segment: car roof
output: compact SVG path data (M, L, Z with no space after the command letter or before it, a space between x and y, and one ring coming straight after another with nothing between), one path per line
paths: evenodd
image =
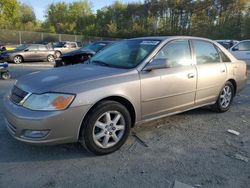
M201 40L205 40L213 42L212 40L205 38L200 37L188 36L152 36L148 37L141 37L129 39L128 40L140 39L144 40L142 39L149 40L158 40L162 41L166 40L181 39L194 39Z

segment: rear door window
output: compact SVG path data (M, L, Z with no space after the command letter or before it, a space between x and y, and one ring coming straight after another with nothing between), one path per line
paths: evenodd
M37 51L38 49L38 45L32 45L28 47L29 51Z
M40 51L44 51L48 50L46 46L42 45L39 45L39 49Z
M192 42L194 50L196 57L196 63L199 64L217 63L221 62L220 61L220 57L218 52L212 43L206 41L198 40L192 40Z

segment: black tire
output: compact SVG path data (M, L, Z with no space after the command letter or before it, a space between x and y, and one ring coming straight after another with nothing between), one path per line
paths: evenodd
M55 57L52 55L48 55L47 58L47 62L54 62L55 61Z
M221 113L225 112L229 110L232 102L235 95L235 90L233 84L229 81L227 81L226 84L225 84L220 92L220 93L216 102L213 106L212 104L212 109L217 112L220 113ZM223 99L222 100L223 93L225 88L228 88L230 90L231 94L230 101L228 98L228 105L223 105L222 101Z
M111 153L117 150L124 144L128 137L130 132L131 124L131 119L129 111L121 104L117 102L113 101L103 101L98 104L91 109L84 121L82 125L82 128L80 134L80 143L89 151L97 155L102 155ZM95 126L96 121L105 113L108 112L112 112L110 111L119 112L123 117L123 119L125 123L125 129L123 130L123 134L120 139L116 144L111 147L105 148L98 146L94 140L94 135L93 131L94 131L96 127ZM110 138L112 138L111 135Z
M9 72L5 72L1 74L1 76L3 80L7 80L10 79L11 75L10 76Z
M13 58L13 62L16 64L21 64L23 61L23 57L19 55L18 55Z

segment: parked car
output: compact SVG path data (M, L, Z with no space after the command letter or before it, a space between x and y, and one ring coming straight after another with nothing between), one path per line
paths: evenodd
M11 76L8 69L8 63L0 61L0 76L3 80L7 80L10 79Z
M87 60L101 50L106 47L114 43L112 42L114 41L99 41L101 42L97 42L91 43L83 47L78 50L67 53L62 55L58 58L56 60L55 67L57 67L82 63Z
M231 46L230 51L237 59L245 61L248 65L249 67L250 65L250 40L243 40L236 44L232 47Z
M84 43L82 42L76 42L78 46L79 48L80 46L80 48L84 46Z
M55 52L53 49L49 49L46 45L32 44L24 44L19 46L14 50L7 50L1 53L0 55L0 59L1 59L8 62L14 62L15 64L19 64L25 61L43 61L54 62L55 58Z
M8 131L15 138L26 143L39 144L53 144L79 142L88 150L98 155L114 152L124 144L132 127L137 124L162 117L179 113L203 106L211 105L216 112L224 112L228 111L233 100L237 93L243 89L247 81L247 70L245 62L238 60L226 50L211 40L193 37L171 36L173 37L148 37L125 40L116 43L100 52L90 59L90 64L80 64L73 66L33 73L18 80L9 94L3 98L4 114Z
M229 50L232 46L239 42L240 41L234 40L216 40L216 42L217 42L227 49Z
M77 50L78 48L79 50L78 44L75 42L71 42L66 41L62 42L57 42L52 45L56 53L56 56L57 58L61 56L62 54Z

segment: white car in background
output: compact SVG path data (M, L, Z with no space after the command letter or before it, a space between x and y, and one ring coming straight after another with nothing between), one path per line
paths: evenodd
M249 67L250 65L250 40L245 40L241 41L230 48L230 51L237 59L242 60L246 62Z
M240 41L234 40L216 40L216 42L217 42L224 47L229 50L229 49L237 43Z

